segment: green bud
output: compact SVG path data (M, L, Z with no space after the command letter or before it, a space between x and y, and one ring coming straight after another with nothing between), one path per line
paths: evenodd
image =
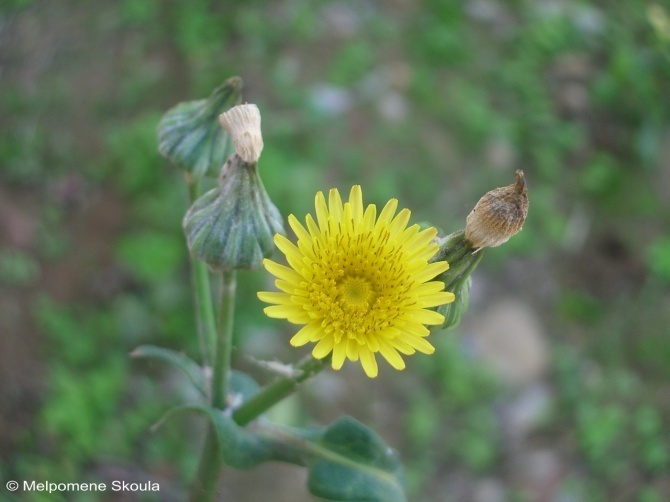
M483 251L475 249L465 238L465 232L462 230L438 239L439 251L431 261L448 261L450 268L435 278L445 283L445 291L454 293L456 299L452 302L438 307L437 312L445 316L445 320L441 328L446 329L454 327L459 324L462 314L468 309L469 299L469 292L471 285L471 275L483 256Z
M281 215L268 196L257 172L257 164L245 162L238 154L233 154L222 168L217 187L207 192L194 203L185 216L183 224L188 246L193 256L207 263L213 270L254 269L260 267L262 260L272 254L274 247L273 237L277 233L284 233Z
M233 148L229 133L220 127L218 118L221 113L240 103L243 83L241 77L231 77L215 90L208 99L183 102L170 109L162 118L158 126L158 152L190 175L197 178L204 176L215 177L218 170L232 152Z

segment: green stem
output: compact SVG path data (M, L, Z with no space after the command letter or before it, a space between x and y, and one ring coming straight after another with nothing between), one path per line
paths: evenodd
M194 286L196 313L198 328L198 335L200 340L202 360L205 365L209 365L209 358L213 351L216 334L216 323L213 305L211 299L210 277L208 268L205 262L195 259L191 259L192 279ZM196 201L200 194L200 185L199 180L193 178L187 177L186 182L188 189L188 203L189 207Z
M309 356L295 367L295 376L291 377L283 377L271 383L261 390L233 412L233 419L239 425L243 426L249 423L271 407L295 391L298 385L308 379L318 374L326 365L330 360L330 355L320 360Z
M219 328L217 334L214 359L212 390L212 406L223 410L226 406L226 399L228 392L228 383L230 368L232 349L232 339L236 281L235 271L227 271L223 270L221 277L221 295L219 317Z
M211 403L214 408L225 410L231 359L235 293L236 285L235 271L223 271L221 275L221 295L218 327L215 344ZM216 432L210 423L208 428L198 470L198 474L192 490L190 501L195 502L210 502L216 498L223 465L222 456L218 444Z
M215 500L217 493L223 465L221 451L220 453L216 432L213 425L209 423L199 465L197 476L191 489L190 502L210 502Z

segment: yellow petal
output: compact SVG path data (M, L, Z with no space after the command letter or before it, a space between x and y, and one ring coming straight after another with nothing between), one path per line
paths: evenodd
M290 226L296 235L299 240L311 240L309 233L307 231L297 218L291 213L288 217L288 222Z
M394 347L386 342L380 341L380 352L383 357L388 361L391 366L397 370L402 370L405 368L405 364L402 358Z
M342 221L343 210L343 206L341 198L338 189L331 189L329 192L329 214L332 219L337 223Z
M349 197L349 202L351 206L352 217L355 223L359 221L363 218L363 208L362 191L360 185L354 185L351 189Z
M405 228L407 227L411 213L408 209L403 209L398 214L393 220L390 225L389 229L392 237L400 236Z
M280 234L276 234L274 238L274 243L288 258L292 258L296 262L300 263L304 257L299 248L294 245L291 241L284 236Z
M421 271L412 277L413 280L421 283L429 281L434 278L439 274L447 270L449 267L448 263L443 261L438 262L430 263Z
M287 281L278 279L275 282L276 287L282 291L290 294L294 294L296 291L296 285Z
M357 361L359 358L359 345L357 341L353 339L347 338L346 343L346 357L352 361Z
M407 320L403 319L397 319L396 322L398 328L408 333L418 336L427 336L430 332L424 325L412 319Z
M342 223L343 227L342 232L345 235L354 235L355 227L355 223L354 219L352 215L352 211L351 204L348 202L344 204L344 210L342 219Z
M454 294L450 292L442 292L429 295L425 295L419 298L416 305L417 307L424 308L434 307L442 305L453 302L455 298Z
M298 312L292 313L287 319L290 323L297 324L305 324L311 322L313 319L306 310L302 309Z
M371 352L366 346L362 346L359 348L359 352L362 366L367 376L371 378L375 378L378 374L378 366L373 352Z
M267 316L273 318L287 318L296 316L301 314L305 311L301 307L293 305L272 305L274 306L265 307L264 311Z
M418 234L420 229L419 225L415 224L403 230L402 234L398 237L397 241L398 245L405 245L405 252L409 251L408 247L408 243Z
M280 304L291 304L291 296L285 293L279 292L258 292L257 297L262 301L267 303Z
M306 221L307 227L312 238L313 243L322 239L322 233L319 227L314 220L312 216L309 213L306 217ZM323 229L328 228L324 226Z
M417 252L423 251L431 242L437 234L437 230L432 227L419 232L407 245L407 250L411 255Z
M319 323L311 323L306 325L302 328L290 339L290 345L298 347L317 340L321 337L322 333L322 329Z
M406 355L410 355L415 354L416 350L408 344L403 341L399 338L395 338L389 342L395 349L401 353Z
M397 199L391 199L385 206L382 211L377 221L376 229L381 227L381 226L389 223L392 219L395 212L397 208L398 203Z
M425 338L411 336L407 336L403 338L404 343L405 342L416 350L425 354L430 354L434 353L435 349Z
M423 263L429 262L438 251L440 247L436 244L430 244L421 250L420 250L408 255L408 260L413 261L417 261Z
M371 231L374 227L376 218L376 205L370 203L365 210L362 222L360 226L360 232L367 232Z
M326 336L320 340L312 350L312 355L317 359L321 359L325 357L333 350L334 344L334 340L332 336Z
M346 340L344 340L335 344L333 349L332 366L333 370L337 370L341 369L346 358Z
M426 325L436 325L440 324L444 322L444 317L443 315L431 310L415 309L417 310L410 310L406 312L405 316L410 315L412 321Z
M268 271L276 277L297 285L304 281L304 278L298 273L292 269L274 262L268 259L264 259L263 264Z
M444 289L444 283L440 281L429 282L423 283L417 286L412 292L420 296L429 295L440 292Z
M323 229L327 228L328 220L328 210L323 193L320 191L316 194L315 201L315 205L317 220L320 228Z

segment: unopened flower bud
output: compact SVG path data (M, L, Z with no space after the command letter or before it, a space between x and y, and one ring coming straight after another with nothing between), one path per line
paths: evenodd
M197 178L205 175L215 177L223 164L232 152L232 147L229 134L219 126L217 118L224 111L240 103L243 83L241 77L231 77L215 90L208 99L197 100L180 103L168 111L161 120L158 126L158 152L190 175Z
M441 326L442 330L452 328L459 324L462 314L467 310L469 302L469 291L472 283L471 275L481 260L484 253L475 249L465 238L464 230L460 230L445 237L438 238L437 242L440 246L438 251L431 261L448 261L450 268L435 278L445 283L445 291L455 294L455 301L438 307L436 311L444 316L444 321Z
M261 117L258 107L254 104L242 104L234 107L219 116L219 121L222 127L230 133L237 153L246 163L257 163L264 145L261 133Z
M465 233L466 240L476 249L487 247L495 247L504 243L521 230L528 212L528 200L525 180L523 171L517 169L515 184L495 189L484 195L478 202L467 218Z
M193 256L207 263L213 270L256 269L261 265L263 258L268 257L274 250L273 236L277 233L284 233L281 215L268 196L257 172L257 164L246 162L237 154L233 154L222 168L217 187L207 192L194 203L184 217L183 224L189 250Z

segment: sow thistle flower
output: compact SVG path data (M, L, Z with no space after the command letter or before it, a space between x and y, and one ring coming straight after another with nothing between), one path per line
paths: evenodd
M261 300L275 305L263 309L269 317L286 319L291 323L305 325L289 340L293 347L315 342L312 355L320 360L332 353L332 368L341 369L345 360L360 361L365 372L370 377L378 376L376 354L380 353L394 369L403 370L405 364L400 354L410 355L417 351L430 355L435 349L426 339L429 333L425 325L441 325L445 316L429 309L454 301L454 293L443 292L444 282L431 280L449 268L447 261L428 262L439 249L433 241L438 231L432 227L421 232L417 224L407 227L411 212L405 208L396 215L398 202L394 198L387 203L377 218L376 206L371 204L364 208L360 186L353 186L348 201L344 205L337 189L330 190L328 204L322 192L317 193L315 200L316 220L308 213L304 227L293 214L287 220L298 238L296 245L280 234L274 236L274 243L286 257L288 267L265 258L263 265L275 278L279 292L259 292L258 296Z

